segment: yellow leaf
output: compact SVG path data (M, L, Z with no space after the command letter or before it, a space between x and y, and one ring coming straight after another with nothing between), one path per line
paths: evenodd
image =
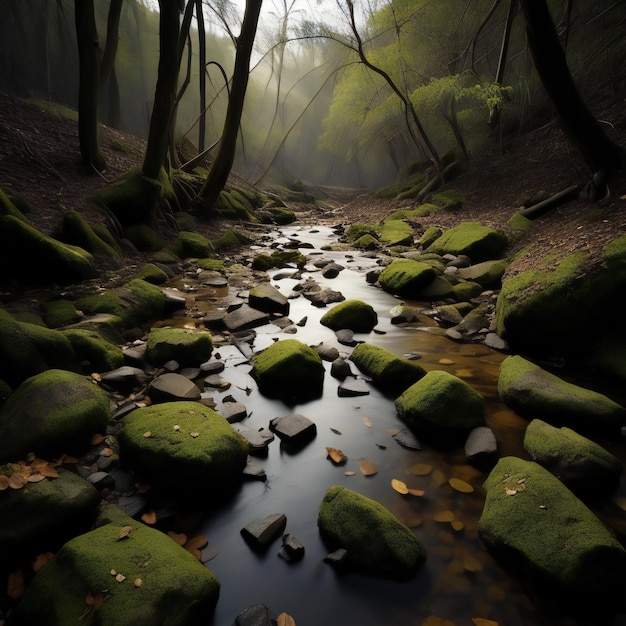
M437 513L433 516L434 521L441 522L451 522L455 519L455 515L452 511L448 510L444 510Z
M453 519L455 520L452 520L451 525L454 530L458 532L463 530L464 528L464 524L461 520L457 519Z
M187 535L183 533L177 533L173 531L170 531L166 534L174 541L179 545L183 546L187 543L188 539Z
M294 620L291 616L284 612L278 616L277 621L277 625L280 626L296 626L296 624Z
M141 515L141 520L145 523L151 525L155 524L157 520L157 516L155 511L153 510L148 510Z
M470 368L463 368L456 370L455 375L459 378L473 378L474 374L474 371Z
M334 463L338 465L345 464L347 461L347 457L341 450L330 447L326 447L328 458Z
M474 487L470 484L458 478L449 478L449 483L452 488L462 493L471 493L474 491Z
M184 548L189 552L199 561L201 561L202 557L202 552L198 549L193 547L189 548Z
M369 428L373 427L372 426L372 420L368 417L363 417L362 419L365 426L366 426Z
M442 358L439 360L439 364L444 365L452 365L456 362L454 360L447 358Z
M399 493L403 495L405 495L409 493L409 491L405 483L397 479L392 479L391 481L391 485L394 490Z
M123 539L128 538L131 533L133 528L129 525L122 527L118 536L118 539Z
M0 491L3 491L9 488L9 478L5 475L0 475Z
M481 618L472 618L472 621L475 626L499 626L499 623L493 620Z
M344 472L345 476L353 476L357 473L354 471L348 471Z
M143 436L146 438L152 437L150 436L152 435L151 431L148 431L144 432Z
M21 489L26 483L24 476L20 473L16 473L11 475L8 479L8 484L11 489Z
M409 489L407 490L408 494L418 497L424 496L425 492L423 490L415 489Z
M32 483L36 483L40 482L46 478L43 474L31 474L28 478L28 482Z
M430 474L432 471L432 465L422 463L418 463L411 466L407 469L407 473L416 476L424 476Z
M187 541L185 547L187 550L196 549L200 550L205 548L209 542L207 538L201 535L197 535Z
M373 475L377 473L377 468L375 464L370 460L365 458L360 458L362 459L358 459L359 463L359 468L361 472L364 476L368 476Z

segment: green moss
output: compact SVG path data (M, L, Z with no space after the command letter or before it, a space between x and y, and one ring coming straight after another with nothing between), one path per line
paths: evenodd
M302 399L314 397L321 395L325 370L320 356L315 350L295 339L287 339L275 343L253 357L253 374L258 382L259 388L264 395L271 397L296 398Z
M367 250L372 250L376 249L379 245L379 241L373 236L369 234L366 234L357 239L354 243L354 247L358 249Z
M198 365L206 361L210 358L213 347L211 334L206 331L193 331L177 328L157 328L150 331L147 341L146 358L155 365L162 365L168 361L175 360L184 365Z
M167 282L168 278L169 278L166 272L157 266L151 263L145 265L135 274L134 278L143 280L149 283L157 285L161 285Z
M231 230L226 230L218 239L213 242L213 248L216 250L221 250L238 247L242 244L235 232Z
M322 316L319 323L334 330L349 329L358 333L369 333L379 321L376 313L372 306L359 300L346 300L334 306Z
M428 247L428 252L435 252L442 255L447 254L464 254L470 257L474 263L486 260L497 258L502 254L508 242L504 233L473 222L464 222L446 231Z
M256 255L252 262L252 269L266 271L272 268L281 268L294 264L302 268L306 263L306 257L300 252L296 250L280 251L275 249L271 255L261 254Z
M156 252L162 250L165 244L163 239L152 227L144 223L128 224L124 229L124 233L127 238L139 251L148 252Z
M90 372L100 372L109 371L121 367L124 363L124 353L119 347L107 341L99 334L96 331L84 329L70 329L62 331L69 340L75 352L81 361L88 364Z
M181 231L178 235L172 247L174 253L181 258L195 257L202 258L206 257L212 246L208 239L199 233L193 232Z
M384 222L381 230L379 240L389 245L397 245L410 246L413 242L413 229L404 221L393 219L386 219Z
M482 292L483 288L479 283L471 281L464 281L453 285L452 297L458 302L466 302L479 296Z
M165 534L127 517L119 523L107 524L67 542L52 561L40 571L28 589L17 615L18 623L57 624L79 623L89 625L150 626L156 623L181 626L209 622L219 596L219 583L213 574L191 554L173 541ZM104 601L97 609L86 612L85 598L89 595L97 596L106 590ZM110 570L123 574L125 581L117 582ZM131 527L127 538L119 539L124 527ZM141 586L134 585L136 580L142 580Z
M394 403L400 417L419 435L442 435L448 439L466 434L475 427L485 425L485 400L480 394L462 380L445 371L431 371L407 389Z
M284 225L292 223L296 221L297 217L295 213L289 209L277 207L271 207L266 210L266 212L269 216L271 222L278 225Z
M28 223L28 220L3 191L0 188L0 216L5 216L10 215L24 222Z
M66 452L80 452L88 443L93 434L104 432L110 416L108 396L85 377L75 373L56 369L51 369L25 380L9 398L0 412L0 461L14 461L25 457L28 452L34 451L41 456Z
M71 370L77 370L79 366L77 357L69 341L61 332L34 324L19 322L4 310L0 308L0 377L13 386L17 385L27 378L51 368L59 368Z
M519 213L514 215L510 218L508 222L508 226L514 231L516 231L516 238L518 238L522 235L526 233L531 229L532 225L532 221Z
M206 270L219 271L224 269L225 264L223 259L204 258L202 259L197 259L195 262L198 267Z
M230 191L230 195L232 199L237 201L247 212L252 213L254 209L253 205L250 201L248 197L235 188Z
M352 224L351 224L346 232L346 238L348 242L353 242L359 239L365 235L369 235L378 239L380 232L380 227L375 225L367 224L357 222Z
M388 292L406 297L417 297L422 289L432 282L436 275L436 271L431 267L425 263L408 259L396 259L382 271L379 277L379 281L384 290Z
M373 383L382 390L395 397L400 394L426 374L425 370L417 363L401 357L383 348L366 343L360 343L354 349L350 358L363 373L372 378Z
M464 199L464 195L456 190L450 189L434 194L431 198L432 203L441 207L448 209L459 209L462 207Z
M62 224L63 240L67 243L78 246L97 256L116 256L117 252L100 238L88 223L79 214L74 211L70 211L64 215Z
M440 238L443 232L440 228L433 226L427 228L419 240L419 245L421 245L423 249L426 249L432 244L439 238Z
M63 243L44 234L13 215L0 216L0 261L6 276L21 280L29 284L43 284L47 282L66 284L95 277L97 274L92 255L81 248Z
M343 547L347 549L349 562L357 570L367 574L396 579L408 579L416 573L427 557L424 549L411 530L399 521L395 516L379 503L345 487L337 485L328 489L320 506L318 518L318 526L322 536L331 548Z
M137 473L150 481L156 488L186 496L209 490L204 496L230 491L240 480L246 461L249 445L247 441L233 429L231 425L213 410L197 402L175 401L135 410L124 418L124 426L119 435L121 453ZM144 436L146 432L152 433L149 437Z
M196 218L188 213L181 212L177 212L174 216L177 224L180 231L185 231L194 232L196 229L197 222Z
M610 595L623 588L626 565L626 553L597 517L574 496L556 477L536 463L513 457L504 457L497 463L484 484L487 493L483 512L479 522L480 536L490 550L508 566L522 571L535 579L537 590L547 583L569 593L569 602L580 593L586 601L598 595Z
M510 262L504 258L500 260L493 260L475 264L466 268L461 268L458 273L461 278L473 281L479 284L484 288L495 286L499 286L502 277Z
M530 418L538 418L557 426L567 426L583 432L591 432L614 436L618 435L621 426L626 423L626 409L602 394L570 383L560 378L518 355L508 356L501 364L498 379L498 392L502 400L520 415Z

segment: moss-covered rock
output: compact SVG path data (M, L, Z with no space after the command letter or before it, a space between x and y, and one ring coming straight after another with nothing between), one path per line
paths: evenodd
M59 368L75 371L79 370L79 361L68 339L59 331L47 328L40 325L16 321L8 312L0 308L0 376L10 384L16 386L27 378L50 368Z
M230 230L226 230L221 236L212 243L213 248L216 250L222 250L231 248L235 248L241 245L242 243L237 235L234 231Z
M379 245L379 241L372 235L368 233L362 236L356 240L353 244L355 248L363 250L372 250L376 249Z
M23 560L25 556L38 554L49 551L55 551L66 541L77 534L88 531L96 516L100 497L97 491L88 481L65 469L58 468L58 478L48 478L28 484L28 488L6 491L0 499L0 549L7 565L14 559ZM6 475L5 466L0 466L0 472Z
M181 366L198 365L206 361L210 358L213 349L212 336L208 331L192 331L187 329L163 327L152 329L148 336L146 350L146 357L149 362L155 365L162 365L171 360L176 360Z
M431 226L426 229L420 238L418 244L424 249L428 249L436 240L442 236L443 231L440 227Z
M218 599L220 585L214 575L191 554L163 533L127 517L117 522L104 525L67 542L49 563L39 571L23 598L16 616L16 624L37 624L53 626L75 623L104 626L149 626L163 624L184 626L209 622ZM104 600L90 610L84 599L90 595Z
M210 501L210 496L230 492L240 481L246 462L249 444L225 419L211 409L197 402L187 401L175 401L134 410L124 418L124 425L118 436L121 454L127 464L157 489L173 494L184 496L201 493Z
M96 256L117 256L117 251L104 241L97 234L81 215L74 211L70 211L63 216L62 227L62 237L64 242L80 247Z
M396 220L405 220L409 221L414 220L431 215L441 208L431 203L424 203L413 209L399 209L389 214L385 219Z
M54 455L65 452L74 453L82 451L95 433L104 433L110 417L109 396L84 376L63 370L51 369L26 380L14 391L0 411L0 462L11 462L24 458L31 450L41 456Z
M487 493L484 508L479 523L479 533L484 543L503 564L534 580L535 588L549 595L556 589L567 593L569 605L579 596L586 603L602 595L608 600L614 593L620 593L626 580L626 552L611 535L598 518L553 475L536 463L513 457L504 457L497 463L484 484Z
M382 271L379 277L379 282L384 290L400 296L417 298L422 290L432 282L438 273L429 265L422 262L409 259L395 259Z
M10 215L24 222L28 222L28 220L21 211L17 208L12 200L0 189L0 216L5 216Z
M297 220L296 214L292 211L286 208L276 207L269 207L263 210L264 223L271 223L279 225L284 225L292 223Z
M124 363L124 354L120 347L111 343L104 338L97 332L93 330L74 328L61 331L69 340L71 345L78 357L83 363L83 370L87 365L90 372L100 372L109 371L121 367Z
M466 302L479 296L482 292L483 288L479 283L471 281L462 281L452 286L452 291L451 296L458 302Z
M345 487L337 485L328 489L320 506L318 520L318 526L322 536L332 549L341 547L347 549L349 564L358 571L374 576L397 579L408 579L416 573L427 557L424 548L411 530L403 524L389 511L379 503Z
M212 247L210 241L200 233L194 232L180 231L172 247L174 253L181 259L191 257L203 258L207 257Z
M158 252L164 248L165 242L161 236L156 230L146 223L128 224L124 230L124 235L139 251L146 252Z
M566 426L580 432L597 433L614 437L619 434L621 426L626 424L626 409L602 394L570 383L549 372L518 355L507 357L501 364L498 379L498 392L502 401L524 417L541 419L555 426Z
M271 255L261 254L257 254L254 258L251 265L252 269L264 271L274 268L279 268L286 267L291 264L295 264L299 267L303 267L306 263L306 257L300 252L296 250L288 250L286 251L274 250Z
M56 328L74 323L82 319L71 300L61 297L52 298L41 303L42 314L46 325L50 328Z
M319 354L314 350L300 341L293 339L287 339L275 343L253 357L253 368L252 373L258 383L260 392L269 397L279 397L288 400L304 400L321 395L325 371Z
M330 328L333 330L348 329L358 333L369 333L375 327L378 322L378 318L377 314L371 305L358 300L346 300L334 306L324 314L320 320L321 324Z
M4 380L0 378L0 410L6 401L13 391L9 384Z
M149 263L145 265L135 274L134 278L143 280L149 283L157 285L161 285L167 282L168 278L168 274L162 269L153 263Z
M553 473L569 488L580 497L598 497L607 496L617 488L622 470L622 464L617 458L600 445L568 428L556 428L539 419L534 419L528 425L525 432L523 444L532 459Z
M395 219L386 219L384 222L380 232L379 240L390 246L400 245L403 246L409 246L413 244L413 239L414 235L413 230L409 224L404 221Z
M83 296L77 303L77 307L89 315L94 315L98 313L108 313L118 316L127 329L142 322L158 318L163 312L166 301L166 296L159 288L141 279L133 279L126 285L97 294Z
M345 234L346 240L353 243L365 235L369 235L377 239L380 234L380 226L371 224L367 224L359 222L353 222L348 228Z
M446 231L427 248L429 252L435 252L442 255L447 254L463 254L468 256L476 263L486 260L498 258L504 250L508 242L505 234L501 232L474 222L464 222Z
M463 204L464 198L463 194L453 189L448 189L432 195L431 202L436 205L448 209L460 209Z
M461 278L479 283L484 288L498 286L509 263L509 261L503 259L486 261L465 268L459 269L458 274Z
M13 215L0 216L0 260L5 276L20 280L31 285L38 285L48 283L67 284L95 277L97 272L92 255L84 249L60 242L41 232Z
M430 371L395 400L395 407L401 419L407 423L413 432L419 435L437 437L446 437L449 442L469 433L473 428L485 425L485 400L480 394L461 379L445 371Z
M373 383L384 392L394 397L400 394L426 374L425 370L415 362L399 356L383 348L366 343L361 343L355 347L350 357L360 371L372 379Z

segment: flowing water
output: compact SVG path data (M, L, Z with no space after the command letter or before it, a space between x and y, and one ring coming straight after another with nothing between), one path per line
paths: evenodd
M234 428L265 429L272 418L296 412L307 416L317 424L317 437L298 451L289 450L276 439L270 444L267 456L254 460L265 469L267 480L245 482L236 495L204 519L200 530L218 553L207 565L221 581L221 592L213 622L214 626L229 626L242 610L260 603L267 605L274 617L287 611L299 626L339 625L380 626L419 626L433 614L459 626L472 624L472 618L490 619L503 626L576 623L542 615L518 583L488 555L478 536L477 527L484 500L482 485L486 475L467 465L462 448L441 451L426 445L419 451L402 448L390 434L405 427L396 414L392 400L371 387L369 395L358 397L338 397L338 381L331 376L327 361L324 394L316 400L293 406L261 396L250 374L250 366L233 345L214 349L228 365L222 375L232 386L224 392L211 392L218 406L226 395L246 404L249 416ZM273 234L275 238L297 236L300 241L312 243L318 250L302 249L304 253L332 258L347 268L336 278L325 281L318 272L310 274L317 282L372 305L378 314L377 332L355 337L399 354L420 354L420 364L427 370L446 369L476 388L487 399L487 422L496 434L501 455L526 456L521 443L526 422L498 401L496 386L499 365L505 356L481 344L452 343L425 315L421 322L404 328L390 324L390 312L400 300L365 281L365 272L375 266L376 260L345 252L319 252L320 247L337 239L327 226L314 229L285 228ZM327 553L317 528L318 509L328 487L339 483L381 503L413 530L425 547L428 559L419 574L409 582L396 582L339 572L322 560ZM264 552L252 550L239 531L255 518L281 512L287 516L287 530L305 546L305 559L291 565L277 556L282 542L278 539ZM260 349L277 339L294 338L310 345L326 341L348 354L352 349L337 344L334 333L318 323L327 309L315 307L302 297L291 300L290 320L308 319L295 335L287 335L271 324L256 329L255 349ZM194 294L204 308L223 308L224 290ZM394 478L425 492L423 497L398 494L390 485ZM334 466L327 458L326 447L340 448L349 458L345 466ZM455 476L472 484L474 493L458 493L447 482ZM364 477L358 469L361 457L375 462L378 472ZM283 278L271 282L287 296L296 283L295 279ZM452 511L456 523L435 521L441 511ZM415 475L412 466L419 463L433 467L426 475ZM607 506L605 518L619 526L619 516ZM426 308L428 303L406 303ZM285 270L270 273L281 277Z

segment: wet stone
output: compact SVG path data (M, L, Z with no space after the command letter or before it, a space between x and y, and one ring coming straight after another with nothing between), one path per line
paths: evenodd
M340 344L345 345L351 347L356 345L360 342L354 339L354 332L349 329L341 329L336 331L336 336L337 340Z
M496 438L492 430L488 426L475 427L470 433L465 444L465 454L467 459L470 464L481 469L489 469L494 466L498 459L498 450Z
M315 423L308 418L300 414L292 414L287 416L279 417L272 419L270 423L270 428L282 441L290 443L299 444L307 442L315 438L317 431Z
M283 536L282 541L283 545L277 555L288 562L296 562L303 559L305 552L305 548L297 539L294 535L288 533Z
M154 403L164 402L180 400L199 400L201 396L201 392L194 383L182 375L175 373L167 373L158 377L151 382L148 388L148 394Z
M337 348L328 344L324 343L320 343L311 347L318 353L323 360L332 362L336 360L339 356L339 352Z
M216 374L220 373L225 369L225 365L223 361L216 359L212 359L200 365L200 370L207 374Z
M267 481L267 476L265 470L262 466L249 459L243 471L243 476L245 479L254 480Z
M274 439L274 434L267 429L256 430L250 429L239 431L239 432L249 443L251 447L250 454L267 454L267 448Z
M226 380L218 374L213 374L204 378L204 386L214 389L223 390L230 388L231 383Z
M136 367L128 366L121 367L101 374L101 381L108 386L122 392L128 392L135 388L142 387L146 384L148 378L144 370Z
M199 377L201 373L201 369L194 367L187 367L183 369L178 373L190 380L192 380Z
M275 626L276 622L272 617L272 616L267 606L260 604L245 610L236 617L233 626Z
M260 518L256 518L247 525L240 531L244 538L252 544L258 547L262 547L266 546L273 541L284 531L287 521L285 514L281 513L277 513Z
M346 562L348 555L348 551L344 548L340 548L328 554L324 557L324 561L334 566L338 566Z
M331 365L331 376L339 380L343 380L352 374L351 364L343 358L339 357L333 361Z
M242 403L234 401L232 402L223 402L218 412L230 423L239 422L247 417L247 409Z
M421 445L413 433L408 429L402 429L393 437L396 442L403 447L408 449L415 450L421 450L422 446Z
M490 332L485 337L484 342L487 346L500 351L508 351L509 347L507 342L498 336L496 333Z
M348 377L341 382L338 387L338 397L353 397L369 395L370 391L368 385L363 379L359 378Z
M115 488L115 482L111 475L106 472L102 471L97 471L87 476L87 480L97 489L100 491L104 489L109 489L111 490Z

